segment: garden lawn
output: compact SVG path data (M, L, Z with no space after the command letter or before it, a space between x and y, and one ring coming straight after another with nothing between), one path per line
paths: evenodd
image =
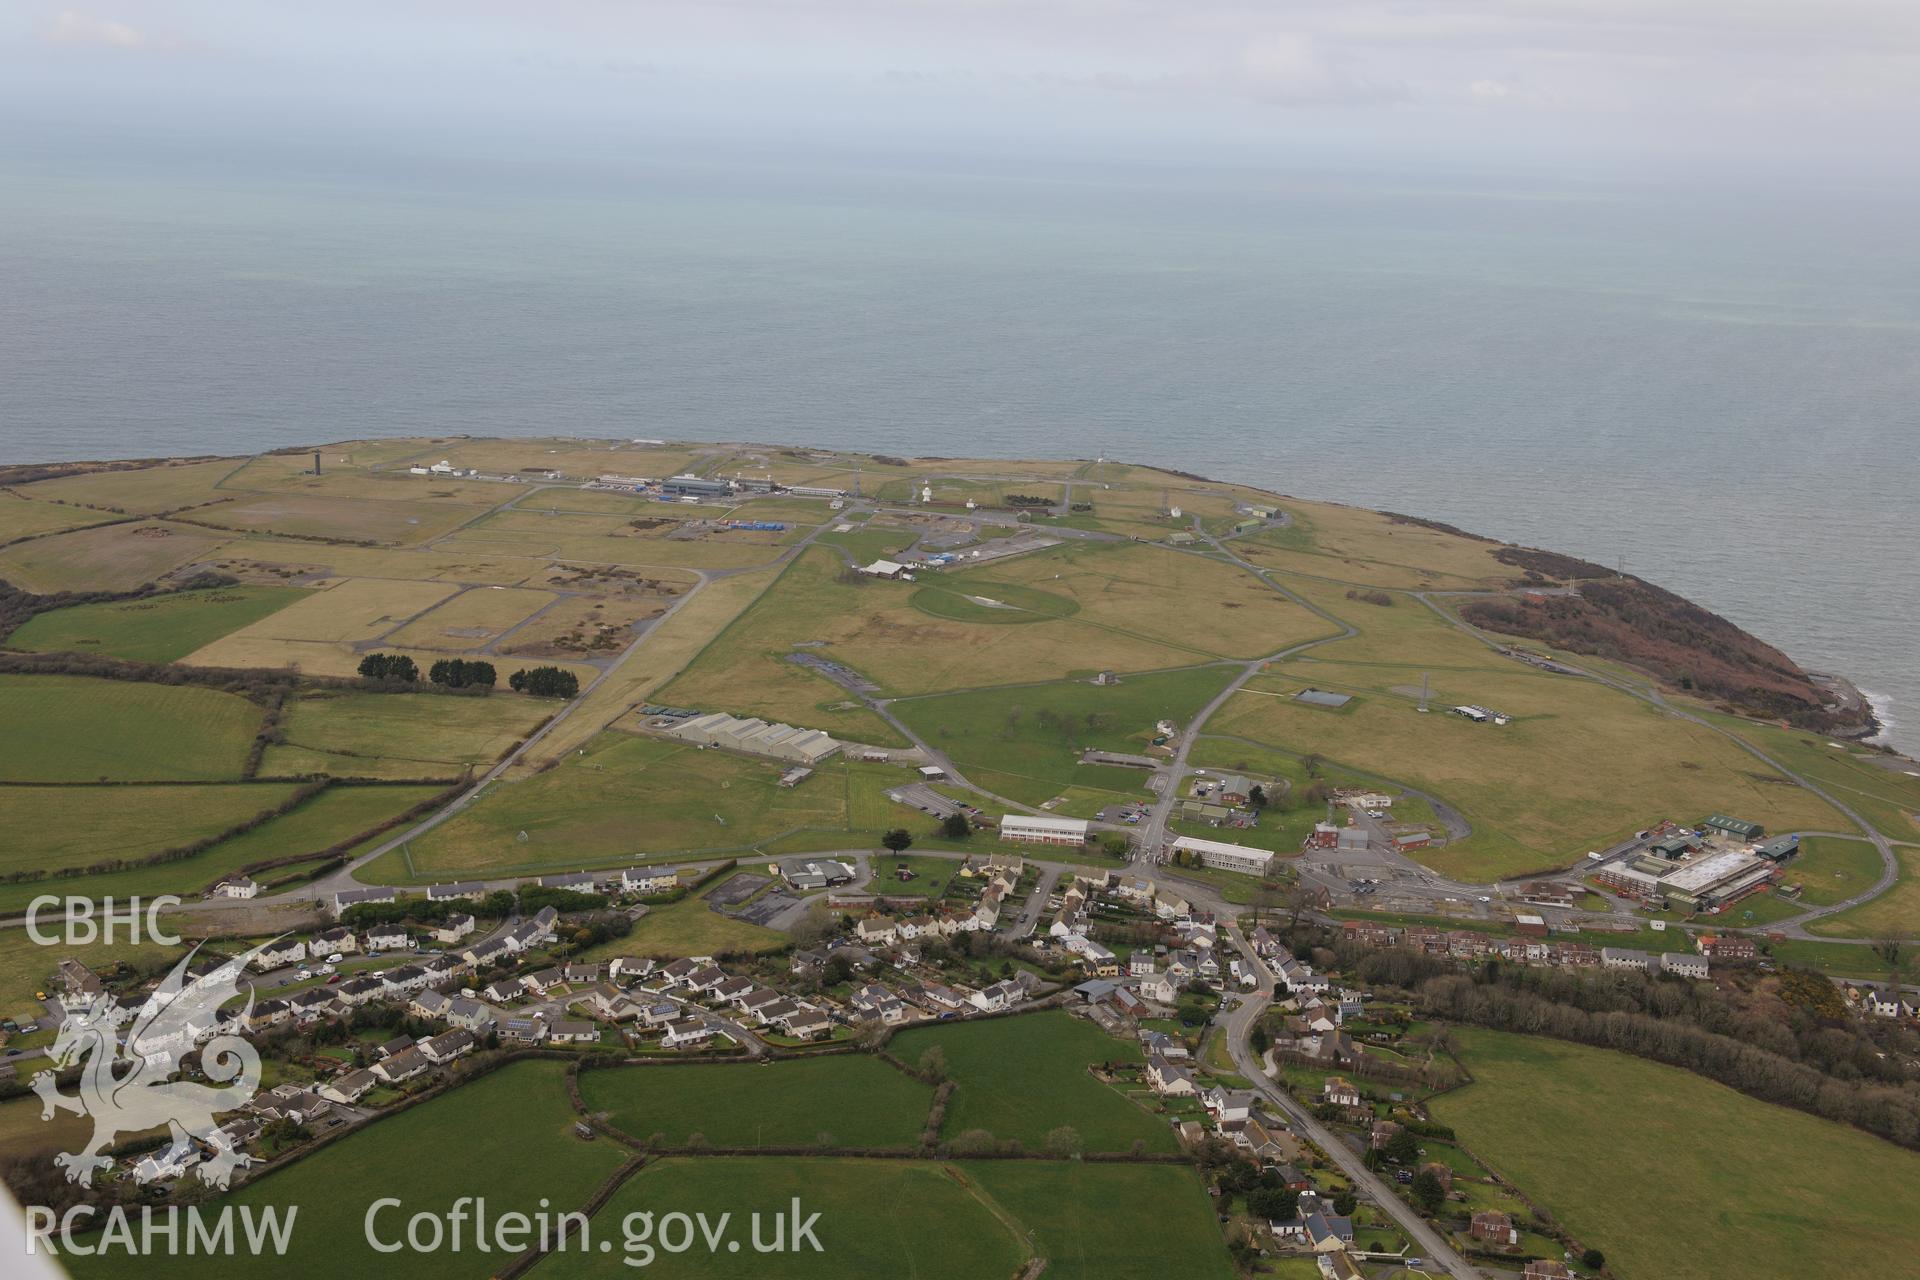
M0 780L33 782L158 781L206 781L240 778L250 745L265 716L260 706L243 697L205 688L50 675L9 675L0 679Z
M1041 1149L1049 1132L1062 1124L1076 1129L1089 1151L1125 1151L1138 1139L1153 1153L1177 1149L1170 1128L1088 1073L1088 1064L1110 1061L1139 1062L1142 1054L1136 1044L1115 1040L1090 1023L1056 1011L987 1020L918 1027L904 1031L893 1039L890 1052L911 1066L931 1045L942 1048L950 1077L956 1084L941 1133L950 1141L971 1130L985 1130L1001 1141L1017 1140L1030 1150Z
M626 1132L645 1141L658 1133L677 1146L696 1133L713 1147L831 1146L864 1148L913 1147L931 1106L933 1088L866 1054L784 1060L773 1064L713 1064L613 1068L583 1073L579 1086L587 1105Z
M1050 1280L1231 1280L1234 1274L1210 1200L1190 1166L1114 1165L1061 1162L979 1161L961 1165L963 1172L1009 1213L1030 1227Z
M375 1218L375 1233L382 1239L404 1238L406 1217L421 1211L442 1215L462 1196L484 1197L489 1215L537 1212L544 1198L554 1213L579 1207L630 1153L607 1141L582 1141L572 1131L577 1118L566 1103L563 1063L541 1061L512 1064L426 1104L383 1120L279 1172L250 1183L217 1203L298 1209L288 1253L270 1267L273 1274L289 1276L373 1276L392 1269L393 1257L376 1253L366 1241L363 1222L373 1201L394 1196L404 1203ZM227 1257L177 1255L65 1258L78 1278L127 1276L147 1280L211 1280L262 1275L261 1262L244 1254ZM406 1254L405 1271L411 1280L482 1280L510 1260L500 1253L445 1250Z
M308 594L297 587L234 586L156 595L142 599L74 606L36 615L6 638L7 647L36 652L78 652L152 663L171 663L231 632L258 621Z
M911 1277L915 1280L980 1280L1014 1275L1030 1255L1016 1224L1004 1220L967 1185L972 1168L921 1162L810 1158L732 1157L724 1158L671 1158L651 1164L625 1182L595 1219L596 1237L613 1239L614 1251L582 1250L551 1254L530 1273L532 1280L596 1280L661 1272L683 1280L841 1280L848 1277ZM673 1212L706 1213L710 1224L723 1213L732 1213L727 1232L740 1248L711 1251L702 1243L684 1254L657 1253L646 1270L624 1264L622 1226L633 1215L651 1213L657 1218ZM775 1218L790 1217L796 1199L802 1220L817 1212L812 1234L819 1246L765 1254L754 1251L752 1215L759 1214L761 1241L772 1244ZM648 1257L634 1250L636 1262Z
M1914 1187L1920 1180L1920 1155L1843 1126L1753 1099L1689 1073L1607 1050L1478 1029L1456 1028L1453 1041L1476 1082L1430 1102L1436 1118L1453 1127L1463 1143L1555 1215L1585 1244L1601 1249L1622 1280L1713 1280L1736 1273L1744 1280L1797 1280L1809 1276L1871 1275L1891 1280L1920 1278L1920 1252L1913 1248Z

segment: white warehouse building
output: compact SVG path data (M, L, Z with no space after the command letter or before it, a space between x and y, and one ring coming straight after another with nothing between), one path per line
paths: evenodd
M796 728L783 723L771 724L756 718L743 719L723 713L710 713L685 720L668 731L671 735L686 741L784 760L811 766L833 754L842 745L822 731Z
M1173 842L1172 849L1176 852L1184 851L1197 855L1203 867L1259 875L1265 873L1275 855L1270 851L1224 842L1181 835Z
M1085 845L1090 825L1088 820L1008 813L1002 816L999 830L1000 840L1059 845Z

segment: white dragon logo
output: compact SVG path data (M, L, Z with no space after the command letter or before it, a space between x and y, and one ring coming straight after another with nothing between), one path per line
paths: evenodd
M106 991L67 1010L49 1054L57 1070L85 1060L77 1096L59 1094L54 1071L42 1071L32 1083L43 1104L41 1119L50 1120L57 1109L91 1117L95 1125L90 1140L77 1152L61 1152L54 1159L71 1181L90 1185L93 1173L114 1163L104 1152L120 1135L166 1127L177 1150L196 1139L213 1153L196 1167L202 1181L226 1189L234 1169L250 1161L216 1136L215 1113L234 1110L254 1098L262 1067L255 1046L237 1035L220 1032L219 1008L239 996L238 975L260 949L252 950L199 977L185 978L197 946L173 970L137 1011L124 1011ZM184 1058L199 1047L201 1072L211 1081L235 1083L225 1088L172 1079ZM241 1026L252 1011L253 993L249 985L244 1008L237 1015ZM136 1168L136 1178L148 1182L158 1173ZM130 1020L122 1045L118 1029Z

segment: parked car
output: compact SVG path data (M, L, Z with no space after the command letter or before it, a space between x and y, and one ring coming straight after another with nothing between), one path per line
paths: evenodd
M327 978L326 985L333 985L338 984L341 980L341 974L335 973Z

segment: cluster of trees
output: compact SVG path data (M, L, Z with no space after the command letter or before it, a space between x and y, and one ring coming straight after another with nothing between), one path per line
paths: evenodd
M509 678L509 686L513 691L525 693L533 696L571 698L579 693L579 679L574 673L554 666L540 666L516 671Z
M418 667L410 656L381 653L368 653L357 666L358 674L364 679L383 682L412 683L418 680Z
M497 678L495 667L491 663L480 660L452 659L442 659L434 662L429 669L428 679L431 683L449 688L483 687L490 688L495 685Z

